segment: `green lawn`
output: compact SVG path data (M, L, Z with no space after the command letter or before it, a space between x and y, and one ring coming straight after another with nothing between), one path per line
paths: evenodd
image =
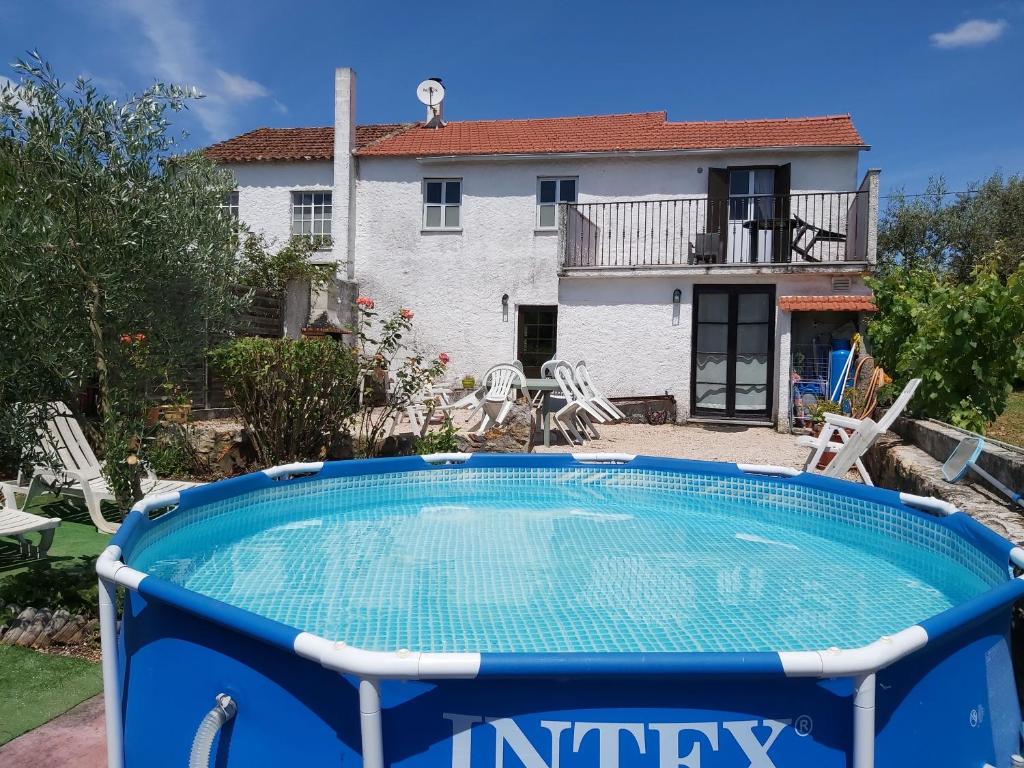
M0 744L49 721L102 690L100 665L80 659L50 655L22 648L0 646ZM95 556L104 548L110 537L97 532L84 509L68 500L48 496L37 499L29 511L46 516L61 517L62 523L56 531L48 559L27 561L20 557L18 546L10 539L0 537L0 593L5 582L13 576L28 570L60 569L82 564L82 558Z
M996 439L1013 445L1024 446L1024 391L1017 391L1010 395L1007 407L1001 416L990 425L987 434Z
M0 646L0 713L0 745L23 733L47 722L102 690L100 665L78 659L51 655L16 647Z

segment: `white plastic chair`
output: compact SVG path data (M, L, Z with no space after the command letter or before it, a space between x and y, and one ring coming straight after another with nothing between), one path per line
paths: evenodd
M507 416L517 398L519 389L521 389L528 403L532 401L524 373L513 364L499 364L491 368L485 375L483 382L484 392L480 409L483 413L483 418L475 430L476 434L481 434L494 424L502 424Z
M554 374L566 403L553 413L556 424L568 442L572 443L578 440L581 444L586 440L585 432L595 439L600 436L593 422L597 421L603 423L608 421L608 417L593 406L576 384L572 368L568 366L556 366Z
M28 489L20 489L9 483L0 483L0 492L2 504L0 508L0 537L12 537L18 540L22 557L45 558L53 540L55 530L61 523L61 519L46 517L26 512L18 508L16 501L16 494L19 490L27 495ZM33 546L24 536L28 533L39 533L41 538L38 546Z
M874 484L861 459L877 437L887 432L909 403L922 380L918 378L910 381L896 400L877 423L870 419L858 419L838 414L826 413L823 428L818 436L799 436L796 443L811 450L804 470L815 472L826 450L836 454L825 469L819 472L827 476L841 477L854 465L866 485ZM848 434L847 430L851 430L853 434Z
M48 404L50 415L40 436L41 447L46 454L54 456L62 466L56 471L47 466L37 466L29 488L30 499L41 492L41 485L62 495L83 499L93 523L101 533L115 533L121 525L104 519L100 504L115 497L102 474L103 465L96 457L81 428L66 404L55 402ZM145 464L146 476L142 481L141 488L145 496L174 492L199 485L200 483L159 479Z
M615 420L625 419L626 415L605 396L595 385L585 361L581 360L575 366L576 379L581 389L592 404Z

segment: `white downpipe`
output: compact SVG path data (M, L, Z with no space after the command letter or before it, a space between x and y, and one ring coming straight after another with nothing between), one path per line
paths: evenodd
M108 768L123 768L123 729L121 713L121 699L117 668L116 595L116 584L111 580L101 577L99 581L99 605L102 658L102 673L104 692L107 759Z
M876 674L872 673L854 679L853 745L852 768L875 768L875 721Z
M380 699L379 680L367 678L359 680L359 698L362 754L362 762L363 768L384 768L382 725L382 717Z

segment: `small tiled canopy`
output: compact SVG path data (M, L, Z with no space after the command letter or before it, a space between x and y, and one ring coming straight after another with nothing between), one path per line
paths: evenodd
M838 296L834 295L818 296L810 296L781 296L778 301L779 308L785 311L827 311L850 312L874 312L878 310L871 295L852 295Z

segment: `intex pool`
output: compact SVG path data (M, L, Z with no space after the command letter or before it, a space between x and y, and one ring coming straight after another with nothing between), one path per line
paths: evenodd
M285 466L149 500L138 505L98 562L110 766L388 765L430 768L745 768L1010 765L1021 727L1008 640L1011 607L1024 590L1013 569L1024 565L1024 553L946 503L771 467L606 455L447 455ZM127 587L120 625L116 615L116 586Z

